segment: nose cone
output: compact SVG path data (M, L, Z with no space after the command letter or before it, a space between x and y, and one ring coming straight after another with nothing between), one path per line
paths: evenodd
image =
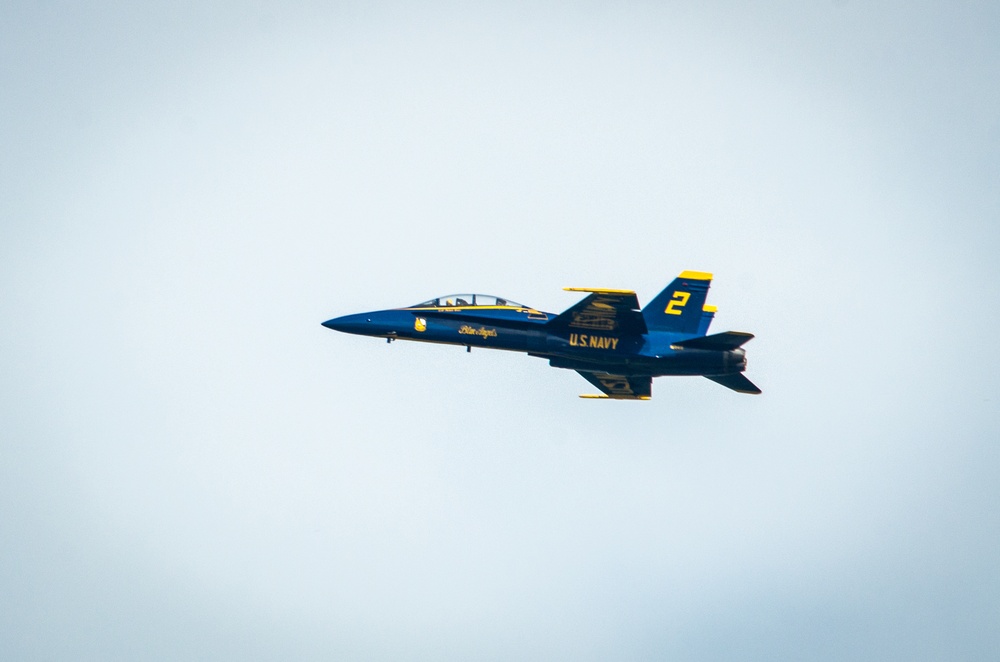
M348 315L328 320L322 323L323 326L330 329L347 333L364 334L370 333L371 320L363 314L355 314L353 315Z

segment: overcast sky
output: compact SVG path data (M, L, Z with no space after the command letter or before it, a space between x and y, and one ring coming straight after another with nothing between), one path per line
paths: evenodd
M2 659L366 659L984 660L1000 651L1000 364L991 335L1000 327L1000 6L994 3L843 2L822 3L316 3L6 3L0 11L0 651ZM701 378L657 378L651 403L579 400L594 389L576 374L523 355L347 336L320 327L331 316L405 305L455 291L486 291L557 313L580 299L563 286L634 288L644 304L683 269L713 272L714 330L752 331L748 374L764 395L744 397Z

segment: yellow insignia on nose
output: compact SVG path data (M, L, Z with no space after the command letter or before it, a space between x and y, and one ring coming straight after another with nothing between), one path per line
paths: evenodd
M426 319L421 317L415 317L414 329L418 332L422 332L426 331L427 326L426 325Z

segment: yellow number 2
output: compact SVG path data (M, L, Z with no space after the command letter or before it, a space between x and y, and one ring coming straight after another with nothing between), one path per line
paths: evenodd
M665 314L676 315L681 315L683 311L681 310L687 303L690 297L690 292L674 291L672 298L665 310Z

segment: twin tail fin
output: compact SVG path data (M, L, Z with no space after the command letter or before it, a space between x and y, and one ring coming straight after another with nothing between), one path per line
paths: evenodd
M684 271L673 281L641 311L648 330L656 331L694 334L705 332L715 312L714 307L705 305L712 277L711 273L691 271Z

